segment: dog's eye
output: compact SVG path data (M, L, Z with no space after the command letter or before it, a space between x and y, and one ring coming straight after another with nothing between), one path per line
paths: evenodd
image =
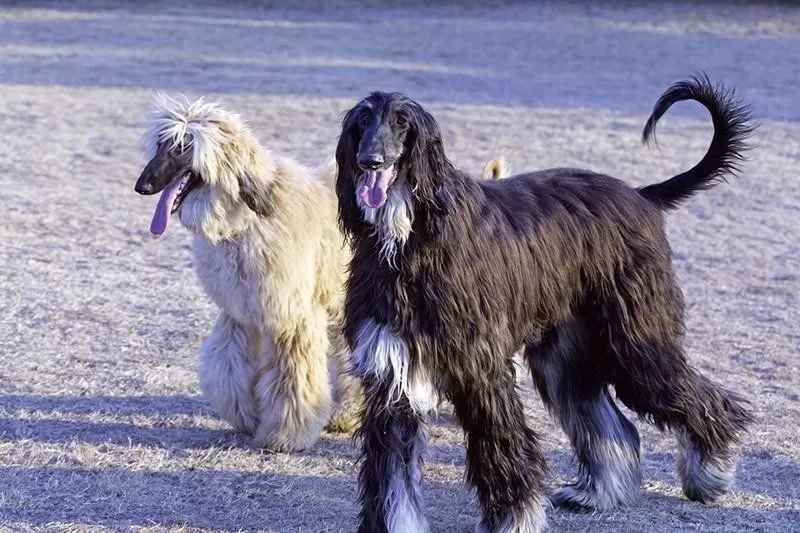
M396 123L398 126L405 127L408 123L407 118L401 115L396 116Z

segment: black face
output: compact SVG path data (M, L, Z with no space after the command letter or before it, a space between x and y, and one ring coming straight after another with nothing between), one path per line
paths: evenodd
M156 155L151 159L141 173L134 187L136 192L143 195L151 195L160 192L177 179L182 177L191 172L191 151L177 152L177 149L172 149L165 143L160 143Z
M408 99L398 94L375 93L358 105L355 123L360 138L358 146L357 159L359 167L363 170L379 170L388 168L395 164L403 155L406 141L411 127L411 119Z
M357 183L357 202L363 208L380 209L391 195L390 190L400 177L402 182L405 177L415 140L419 137L421 118L425 113L417 103L402 94L375 92L355 106L345 117L344 129L337 152L337 162L348 162L341 168L350 168Z
M416 201L421 201L436 207L437 182L445 173L445 166L450 165L444 154L440 130L434 118L415 101L400 93L374 92L351 109L344 118L336 153L338 172L336 185L339 202L340 221L344 229L349 232L362 229L361 214L364 208L379 209L387 202L397 182L410 190Z
M188 193L202 183L199 175L192 171L191 164L192 153L191 149L180 150L171 147L166 143L160 143L156 154L143 170L135 185L135 192L144 195L152 195L162 191L178 180L189 179L184 180L171 207L171 212L177 211L182 201Z

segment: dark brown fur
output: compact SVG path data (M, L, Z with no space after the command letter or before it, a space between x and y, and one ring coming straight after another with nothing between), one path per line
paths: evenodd
M698 100L710 110L716 129L710 150L695 168L668 181L638 190L617 179L586 170L551 169L494 181L478 181L456 169L446 156L437 122L419 104L400 94L374 93L346 114L337 153L339 213L342 226L355 244L348 288L345 331L351 346L358 348L360 326L371 321L387 327L409 347L410 375L425 375L452 403L466 434L468 482L477 490L484 530L538 531L544 522L539 501L546 466L535 434L527 426L515 385L512 355L522 345L542 398L570 436L581 468L579 480L554 494L555 503L603 509L630 502L639 485L639 439L635 428L616 407L607 389L613 385L620 400L659 427L675 429L684 448L680 468L686 495L707 502L726 490L732 465L731 446L750 418L739 398L709 381L689 365L683 349L684 300L673 271L663 212L734 170L749 131L747 109L736 105L731 95L702 77L671 87L659 101L644 138L671 104L686 99ZM409 492L417 494L412 475L399 472L390 458L418 457L413 439L390 443L391 435L415 433L424 425L424 415L409 408L408 397L389 402L385 381L399 378L391 375L382 380L364 376L368 402L361 432L363 438L360 531L389 531L395 512L386 479L404 475ZM356 194L359 152L389 143L383 157L398 170L394 186L412 190L413 230L392 264L379 254L381 234L365 222Z

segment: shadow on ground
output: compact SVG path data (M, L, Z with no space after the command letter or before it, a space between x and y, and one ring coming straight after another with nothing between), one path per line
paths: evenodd
M20 410L81 415L86 414L110 414L124 416L140 415L146 416L202 415L210 413L209 408L201 395L189 396L172 395L168 396L147 395L137 396L72 396L11 394L0 394L0 412Z
M43 526L53 522L86 523L115 527L153 524L146 517L158 516L160 526L180 525L195 528L233 527L237 529L280 531L334 531L352 529L356 512L356 484L352 477L293 476L281 474L221 471L138 472L119 469L87 470L43 466L34 468L0 467L0 490L4 496L0 509L3 520ZM577 515L560 509L549 512L551 527L558 531L580 531L590 525L593 531L648 531L663 518L678 519L689 530L714 522L715 518L727 525L726 531L766 531L777 522L788 524L800 517L800 511L785 509L766 511L735 507L703 506L683 499L646 492L640 503L629 509L591 515ZM469 531L476 511L468 491L460 485L453 486L426 482L424 492L434 531ZM458 524L437 518L442 514L452 517L457 508ZM777 465L763 464L758 467L765 471Z
M5 497L0 509L4 520L42 526L52 522L67 522L113 526L153 526L148 517L157 516L161 526L183 525L195 528L218 528L229 525L236 528L288 531L313 525L314 531L324 531L333 526L341 527L350 519L356 489L351 479L223 471L136 472L119 469L88 470L46 467L28 468L2 467L0 471L0 486Z
M11 465L0 467L0 515L6 521L42 526L55 522L94 524L113 528L151 525L147 516L158 516L158 525L197 528L229 527L275 531L301 530L334 531L351 529L355 515L356 487L355 470L349 475L314 475L311 461L307 476L268 472L207 470L193 467L167 471L145 471L115 467L94 469L44 465L28 468ZM248 447L246 438L232 431L199 427L191 415L207 413L202 398L194 396L61 397L13 394L0 396L0 411L26 410L37 415L152 416L155 427L126 423L30 418L0 418L0 444L12 445L22 442L109 444L158 448L181 454L183 450L235 447ZM633 508L598 514L579 515L555 509L550 514L551 526L560 531L579 531L588 526L594 531L646 531L664 520L682 523L688 531L718 520L730 531L767 531L777 523L790 523L800 516L798 509L786 508L785 502L798 498L800 489L791 481L800 478L800 465L765 451L747 454L740 461L736 491L718 506L703 506L679 497L644 489L642 500ZM477 512L469 491L463 485L426 482L425 495L434 531L469 531ZM345 459L348 465L359 456L357 447L349 437L324 435L313 449L295 455L299 461L322 457ZM462 444L433 438L427 456L427 468L464 469ZM646 484L655 482L676 486L674 453L649 453L644 456ZM547 452L551 485L576 474L569 449ZM755 497L775 500L774 509L751 509L748 503ZM453 426L452 416L446 409L431 426ZM180 428L173 420L157 421L172 416L180 417ZM276 459L263 455L264 466Z

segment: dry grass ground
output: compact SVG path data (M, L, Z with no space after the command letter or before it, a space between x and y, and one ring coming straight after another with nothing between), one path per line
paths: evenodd
M216 419L198 394L194 355L216 315L190 271L189 235L175 224L158 240L147 233L154 200L137 196L131 188L144 162L138 143L153 89L215 95L243 114L266 146L312 163L332 154L340 113L373 88L403 90L430 107L443 125L450 155L461 166L478 172L486 160L504 150L514 170L573 165L602 170L637 184L661 180L695 163L711 139L707 116L687 103L664 119L659 150L641 147L638 136L653 102L669 84L699 68L737 87L762 124L744 175L694 200L668 220L676 265L688 299L688 350L694 365L753 400L758 420L744 441L736 491L708 508L682 499L674 470L676 451L672 438L642 427L645 485L642 501L631 509L592 515L550 512L552 532L800 531L800 311L800 99L800 12L796 7L744 4L646 6L627 9L610 4L508 3L394 7L378 0L359 5L338 1L321 6L304 0L291 9L236 2L223 9L208 0L192 10L180 3L20 2L0 8L0 466L0 531L351 531L355 522L355 449L349 439L326 435L312 451L294 455L260 453ZM432 424L424 493L435 532L470 531L477 513L464 486L462 437L447 409ZM554 484L571 476L570 450L525 380L530 422L542 436Z

